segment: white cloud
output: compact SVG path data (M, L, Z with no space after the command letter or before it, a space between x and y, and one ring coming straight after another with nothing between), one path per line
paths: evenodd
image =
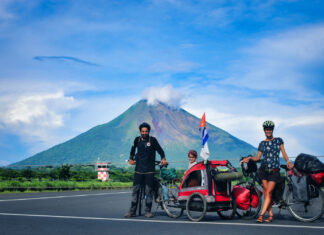
M143 94L144 98L148 100L148 104L153 105L157 104L158 102L162 102L172 107L180 107L183 101L184 97L181 91L176 89L173 86L169 85L165 85L167 86L159 87L151 87L146 89Z
M63 91L55 91L41 92L37 91L31 92L21 93L14 92L1 94L0 99L0 121L2 128L8 132L19 136L28 141L32 140L32 139L46 143L51 141L54 137L49 133L56 129L64 126L65 119L67 119L70 111L78 106L78 102L73 97L65 95Z
M136 96L127 96L101 95L111 89L115 89L113 84L105 84L98 88L91 85L72 81L43 82L37 81L15 80L11 82L7 80L0 81L0 132L7 133L18 137L27 147L24 157L27 157L70 139L86 131L95 126L108 122L119 115L141 98L140 95ZM90 96L74 96L68 94L82 94L83 91L92 93L98 91L100 95ZM16 160L21 160L21 156Z
M234 62L230 70L233 75L224 82L224 83L247 88L262 90L290 90L295 93L301 93L306 91L305 85L308 81L316 79L307 69L312 66L314 72L317 68L321 68L324 64L324 24L319 24L295 29L273 35L262 39L256 42L254 46L241 50L244 54L243 59Z
M63 109L70 109L74 101L73 97L65 97L62 91L48 94L39 95L41 94L28 95L15 98L15 101L11 104L7 105L7 110L2 110L1 121L6 124L16 124L20 123L28 125L37 123L37 125L44 127L44 126L53 127L59 127L63 125L63 117L55 112L58 107L52 107L55 106L59 106L64 103L65 105ZM59 105L56 103L59 102ZM2 106L5 107L5 105Z
M257 98L246 97L243 91L241 94L236 92L231 93L220 87L214 87L196 88L189 88L185 90L192 95L187 95L186 103L182 108L200 118L205 111L206 115L206 121L253 145L253 146L258 147L259 142L264 139L262 124L265 120L273 120L276 125L274 135L282 137L285 141L285 145L288 155L292 157L297 156L299 153L304 152L316 155L324 155L322 146L324 127L324 110L319 110L316 105L308 105L290 106L278 103L274 100L261 97Z

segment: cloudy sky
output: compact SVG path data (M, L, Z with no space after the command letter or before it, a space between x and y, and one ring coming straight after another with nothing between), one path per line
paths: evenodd
M294 0L242 1L208 0L194 1L172 0L133 1L111 0L83 1L45 0L0 0L0 166L16 162L71 138L97 125L110 121L140 99L146 98L153 103L158 100L183 108L199 117L205 112L208 121L256 147L263 138L262 121L269 119L276 123L275 136L283 137L288 155L295 156L301 152L324 156L324 122L324 2L319 0Z

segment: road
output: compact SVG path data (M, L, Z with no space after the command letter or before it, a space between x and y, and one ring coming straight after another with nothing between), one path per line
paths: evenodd
M297 221L286 211L282 211L279 216L275 210L276 217L274 222L270 224L258 224L251 220L243 220L236 217L230 221L221 220L216 213L208 213L203 221L198 223L190 222L185 214L180 219L170 219L163 210L157 209L154 205L152 212L156 215L152 218L147 220L144 216L127 219L123 217L129 208L131 195L129 191L106 190L108 191L85 191L41 193L15 194L0 194L0 234L82 234L152 234L156 233L161 234L174 234L178 235L185 234L224 234L228 235L233 234L264 234L286 234L324 234L324 217L312 223L304 223Z

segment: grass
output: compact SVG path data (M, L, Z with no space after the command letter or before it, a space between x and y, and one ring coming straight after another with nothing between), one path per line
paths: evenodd
M89 190L106 189L123 188L127 188L132 186L132 182L115 182L109 181L103 182L96 180L91 180L82 182L74 181L59 181L41 180L43 181L36 180L31 181L0 181L0 193L15 192L19 192L42 191L51 191L74 190Z

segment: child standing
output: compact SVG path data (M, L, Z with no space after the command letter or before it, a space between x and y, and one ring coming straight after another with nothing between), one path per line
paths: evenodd
M190 150L188 153L189 162L188 169L183 173L186 174L189 169L196 164L197 164L196 159L197 161L197 152L194 150Z

